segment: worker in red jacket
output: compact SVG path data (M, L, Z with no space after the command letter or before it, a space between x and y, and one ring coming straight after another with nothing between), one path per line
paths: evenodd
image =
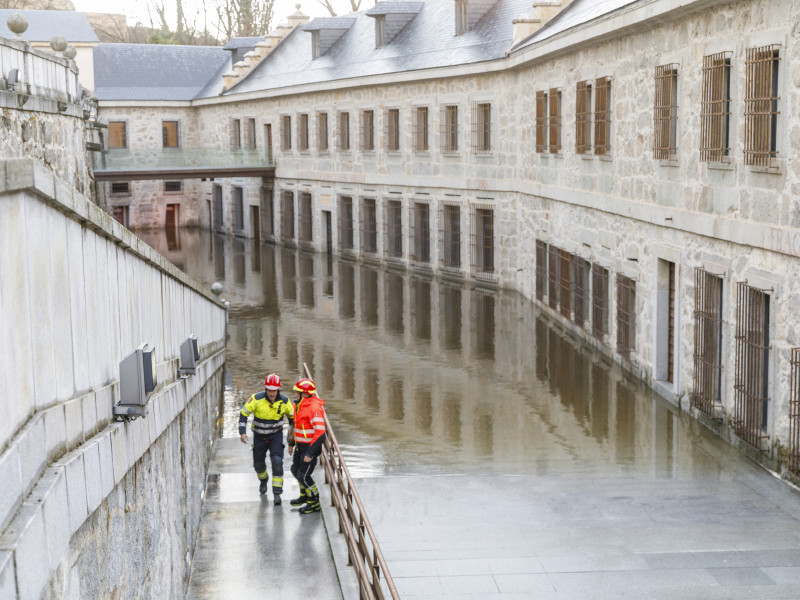
M324 401L316 395L316 387L311 379L304 378L297 381L293 389L298 394L295 406L293 440L289 440L289 453L293 455L291 470L300 487L300 496L290 501L292 506L301 506L300 513L306 514L320 511L319 492L311 476L323 447L326 435Z

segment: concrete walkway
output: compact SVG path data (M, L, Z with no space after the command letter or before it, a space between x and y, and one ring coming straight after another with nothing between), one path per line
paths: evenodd
M258 481L252 468L252 453L237 437L215 440L214 458L210 467L204 507L190 577L187 600L219 600L251 598L287 599L342 600L342 594L322 513L301 516L288 501L299 494L298 486L289 473L290 457L285 455L285 488L282 506L274 506L271 493L259 497ZM329 504L329 494L322 469L318 467L317 483L322 490L322 501Z

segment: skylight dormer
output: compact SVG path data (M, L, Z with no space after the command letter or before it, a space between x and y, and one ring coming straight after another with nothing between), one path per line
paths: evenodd
M455 4L455 34L458 36L466 33L471 30L484 15L496 4L497 0L454 0Z
M354 24L356 19L351 17L320 17L314 19L309 23L303 27L304 31L311 33L312 37L312 59L318 58L326 53Z
M375 19L375 47L379 48L390 43L408 23L412 21L423 7L424 2L406 2L386 1L377 3L374 7L367 11L366 15Z

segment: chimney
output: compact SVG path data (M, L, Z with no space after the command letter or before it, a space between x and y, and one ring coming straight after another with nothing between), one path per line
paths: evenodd
M513 35L512 48L525 39L540 29L548 22L570 4L573 0L536 0L533 4L533 11L519 16L512 21L513 25Z

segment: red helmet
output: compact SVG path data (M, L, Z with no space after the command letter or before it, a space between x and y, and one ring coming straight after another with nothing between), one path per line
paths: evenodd
M314 382L310 379L304 378L297 381L293 388L295 391L308 393L309 394L316 394L316 388Z
M281 390L281 382L280 377L273 373L267 376L265 380L265 385L266 389L271 390Z

